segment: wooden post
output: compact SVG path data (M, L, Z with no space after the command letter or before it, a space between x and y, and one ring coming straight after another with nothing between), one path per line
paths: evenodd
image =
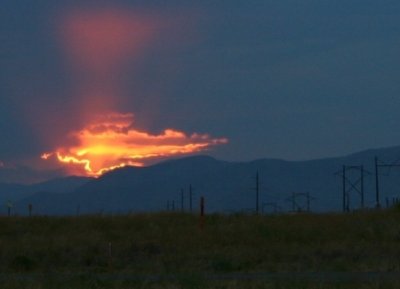
M109 242L108 247L108 260L109 270L111 271L113 267L112 249L112 244L113 243Z
M29 217L33 216L32 215L32 205L31 202L28 206L29 213Z
M8 216L9 218L11 215L11 209L13 205L11 201L9 199L7 202Z
M205 201L203 195L200 200L200 229L203 230L204 226L205 209Z

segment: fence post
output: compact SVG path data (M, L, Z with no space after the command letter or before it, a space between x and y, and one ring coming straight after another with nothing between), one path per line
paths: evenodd
M203 230L204 228L205 209L205 201L203 195L200 199L200 229Z

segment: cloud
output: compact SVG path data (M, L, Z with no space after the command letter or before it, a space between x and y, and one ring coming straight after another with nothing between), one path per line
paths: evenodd
M168 157L197 153L208 149L213 146L227 143L229 141L225 138L213 138L206 134L195 134L188 135L183 132L173 129L166 129L159 134L152 134L137 130L133 126L133 114L124 114L112 113L107 115L98 117L79 131L70 132L71 143L62 145L51 152L47 152L42 155L42 159L47 160L53 158L66 165L67 171L72 174L96 176L113 169L129 165L140 166L147 165L157 160Z

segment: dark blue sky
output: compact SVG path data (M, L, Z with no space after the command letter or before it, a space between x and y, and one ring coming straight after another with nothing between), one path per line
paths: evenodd
M374 147L382 147L400 144L398 125L400 121L400 2L387 0L377 1L365 0L239 1L105 1L3 0L0 9L0 129L2 137L0 144L0 159L4 164L23 165L25 160L35 158L54 145L44 134L48 132L56 139L63 136L76 125L72 108L81 100L74 93L74 78L68 70L57 36L56 29L60 15L66 10L84 6L87 10L104 5L162 15L163 21L175 23L172 28L167 29L138 57L129 62L119 79L125 86L118 103L120 111L134 113L137 127L154 133L170 127L190 133L199 132L229 139L229 144L217 147L208 153L218 158L228 160L248 160L265 157L295 160L334 156Z

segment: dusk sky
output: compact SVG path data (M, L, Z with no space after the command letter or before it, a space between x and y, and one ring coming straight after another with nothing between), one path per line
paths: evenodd
M0 142L0 181L29 182L74 173L53 156L75 154L75 158L88 153L83 146L87 143L100 141L97 133L108 132L107 144L120 148L117 157L108 152L101 160L91 161L93 175L105 166L110 168L121 163L145 165L169 158L199 153L230 161L246 161L261 158L280 158L290 160L302 160L344 155L365 149L399 145L400 101L400 1L343 0L182 1L118 1L2 0L0 7L0 129L2 138ZM119 146L133 143L132 138L141 155ZM82 170L87 158L77 160ZM41 158L46 152L53 161Z

